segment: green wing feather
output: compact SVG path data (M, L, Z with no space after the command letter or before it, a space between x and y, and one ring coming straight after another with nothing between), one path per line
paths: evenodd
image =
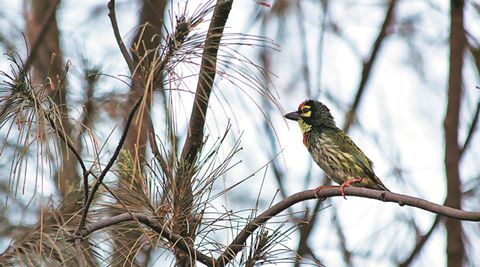
M371 176L375 176L373 169L373 164L371 160L367 158L358 146L352 141L350 137L345 134L341 129L334 135L336 143L341 151L348 154L352 155L358 165L365 171L367 175Z
M339 149L344 153L352 155L355 162L365 173L371 180L374 184L369 184L374 188L389 191L381 181L375 174L373 168L373 163L361 150L345 132L337 128L338 132L334 136L336 144L337 144Z

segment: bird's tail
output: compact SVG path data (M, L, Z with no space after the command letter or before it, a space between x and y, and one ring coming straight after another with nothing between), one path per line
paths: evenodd
M390 192L390 191L381 181L376 175L374 180L375 184L376 185L372 186L372 189L383 190L381 191L386 191Z

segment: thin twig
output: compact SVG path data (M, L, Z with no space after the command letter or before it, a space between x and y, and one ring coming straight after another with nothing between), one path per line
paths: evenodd
M441 216L437 214L433 223L429 231L420 237L416 243L415 247L412 251L410 255L402 262L397 265L400 267L405 267L409 266L420 252L440 222L442 217Z
M464 144L461 148L460 155L460 161L463 156L464 155L467 148L476 129L476 126L478 122L480 109L480 100L477 105L477 108L471 124L466 138ZM467 43L469 50L473 57L475 65L476 65L477 72L480 73L480 48L475 46L472 42L467 42Z
M151 150L152 150L153 155L157 160L160 164L161 169L166 173L168 172L168 167L165 159L161 153L160 152L158 144L157 144L155 132L153 122L151 116L150 116L148 120L148 136Z
M110 0L107 5L109 10L108 16L109 16L112 26L117 43L124 58L127 64L131 74L133 74L135 69L135 66L131 57L121 37L116 17L115 6L115 0Z
M353 123L356 111L357 110L365 90L368 81L370 77L370 74L382 44L386 37L389 33L388 30L393 20L395 7L398 1L396 0L391 0L385 16L385 18L380 31L374 43L368 60L364 63L360 83L358 87L356 95L353 103L347 114L343 127L344 131L348 131L352 123Z
M338 237L339 246L343 257L344 262L346 267L351 267L353 266L352 261L352 252L348 249L347 244L347 240L341 224L340 225L340 220L338 217L338 210L334 207L333 206L334 213L335 215L333 219L333 223L335 227L336 234Z
M168 240L176 247L188 254L194 252L195 259L208 266L216 266L215 259L202 253L195 249L185 241L182 237L169 232L165 228L161 226L153 219L144 214L138 213L125 213L118 215L87 224L80 232L80 235L73 238L79 239L84 238L95 231L103 229L110 226L118 224L124 222L133 221L137 221L145 225L162 236L164 238Z
M480 101L479 101L476 109L475 114L470 125L470 127L467 136L463 145L460 151L460 160L464 154L464 153L468 147L475 131L478 123L480 108Z
M305 84L307 96L312 96L312 88L310 75L309 60L310 58L308 54L309 51L307 43L308 43L307 34L304 23L304 20L306 17L302 9L302 1L297 1L296 5L297 11L296 15L298 26L299 39L297 43L300 47L302 64L301 62L301 72Z
M47 11L43 21L42 22L40 27L40 30L36 36L31 46L30 54L26 60L22 70L20 73L25 73L28 71L32 64L35 58L37 52L40 46L43 42L43 40L50 25L55 18L56 10L59 3L59 0L54 0Z
M84 203L86 204L89 197L88 178L90 171L88 170L87 169L85 164L79 153L76 149L75 147L65 135L64 133L57 128L54 120L47 114L45 114L45 116L49 122L51 127L54 129L60 138L67 146L69 150L73 153L80 165L82 170L82 177L84 185Z
M297 203L308 200L318 198L322 200L329 197L336 197L342 195L337 187L321 189L316 195L315 190L308 190L300 192L290 196L268 209L248 223L217 259L218 266L224 266L233 260L238 252L242 250L248 237L261 225L267 222L268 220ZM380 200L386 202L392 202L397 203L403 206L405 205L418 208L448 217L453 219L469 221L480 221L480 212L465 211L437 204L418 198L391 192L381 191L363 188L349 187L344 189L347 195Z
M49 122L51 127L56 131L60 138L67 146L75 156L81 167L83 173L88 173L88 171L85 164L84 164L83 160L73 144L68 139L63 132L58 129L53 119L46 113L45 112L45 116Z
M91 191L90 195L87 202L84 207L81 220L77 230L77 232L81 230L85 225L90 205L93 201L95 194L102 183L104 178L111 168L117 159L119 155L127 136L127 134L134 116L140 105L142 101L143 97L141 95L139 98L130 112L130 113L125 124L125 128L114 152L112 156L102 172L99 176Z

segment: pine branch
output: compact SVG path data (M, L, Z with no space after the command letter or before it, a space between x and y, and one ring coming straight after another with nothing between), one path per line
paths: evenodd
M142 101L143 97L139 97L137 101L130 112L125 124L125 128L114 152L112 156L100 175L99 176L91 191L91 193L83 209L82 217L79 225L77 231L78 232L85 226L86 220L88 213L90 207L93 201L95 195L103 180L117 159L124 144L127 136L127 134L134 116L140 105Z
M131 221L137 221L143 224L159 234L164 238L170 241L175 247L180 249L189 255L193 253L195 259L208 266L216 266L215 259L202 253L195 249L186 241L182 237L169 232L166 228L160 225L153 219L144 214L138 213L125 213L107 218L88 224L80 231L80 235L73 238L77 239L81 239L98 230L121 223Z

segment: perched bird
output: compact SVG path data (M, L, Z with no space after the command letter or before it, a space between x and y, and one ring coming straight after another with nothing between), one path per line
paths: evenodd
M373 168L373 163L350 138L345 132L337 127L331 114L329 109L323 103L313 100L306 100L299 105L298 110L287 114L284 117L291 120L297 121L303 134L303 143L307 148L314 160L330 179L341 185L340 190L343 197L345 197L344 186L350 186L363 187L380 190L389 191L381 181L375 174ZM316 189L317 194L322 187L321 186Z

